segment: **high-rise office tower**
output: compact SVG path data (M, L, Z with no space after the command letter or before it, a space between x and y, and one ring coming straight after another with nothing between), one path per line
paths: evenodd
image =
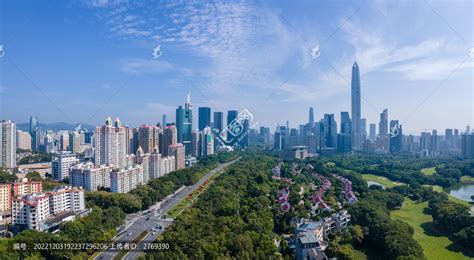
M167 116L168 115L164 114L162 116L162 127L165 127L167 123Z
M431 137L431 145L430 149L431 155L437 155L438 151L439 151L439 147L437 131L436 129L433 129Z
M296 128L292 128L291 130L290 128L290 132L289 136L290 134L288 141L289 139L288 145L289 143L289 147L296 146L298 145L298 130Z
M352 69L351 90L351 104L352 126L352 137L351 135L353 149L360 150L361 148L361 96L360 75L359 68L357 62L354 62Z
M213 113L214 119L213 118L214 126L213 126L215 131L220 132L224 130L223 113L224 112L215 112Z
M385 108L381 114L380 113L379 131L379 136L382 137L386 137L388 134L388 110L386 109Z
M176 123L178 139L178 143L182 143L185 147L185 151L186 155L191 153L192 129L192 122L193 118L192 113L192 107L190 99L190 94L188 93L184 107L180 105L176 110Z
M238 115L238 111L234 110L229 110L227 114L227 126L230 126L233 121L234 120L236 119ZM236 131L232 131L235 129L231 127L227 133L227 141L232 143L229 144L233 145L236 143L237 139L232 133L236 133Z
M445 132L445 148L448 150L453 148L453 138L454 140L453 133L453 129L446 129Z
M369 128L370 128L369 132L370 130L369 138L371 141L375 141L376 137L376 124L373 124L371 123Z
M340 133L345 134L351 135L352 131L351 130L352 123L349 114L349 112L341 112L341 126Z
M391 120L390 123L390 152L393 153L400 153L403 147L403 139L402 126L400 125L398 120Z
M465 133L461 135L461 158L466 159L474 159L474 133Z
M0 124L0 167L6 168L13 173L13 170L16 166L16 124L9 120L3 120Z
M35 152L36 152L38 148L40 143L39 132L39 126L38 117L34 116L32 116L30 117L29 128L29 132L31 136L32 139L31 144L32 142L32 151Z
M211 126L211 108L209 107L199 107L198 110L198 122L199 120L198 127L200 128L197 128L201 131L206 127Z
M170 145L174 145L178 143L177 132L177 128L173 125L168 124L163 130L163 137L161 143L162 144L161 149L161 153L164 157L169 156L169 152L168 149Z
M159 147L159 141L160 127L152 125L141 125L138 129L138 141L139 145L143 150L144 153L151 153L155 147ZM137 151L131 151L134 153Z
M351 126L352 128L352 123L348 112L341 112L340 134L337 135L337 148L338 152L343 153L350 152L352 149L351 135L352 133Z
M324 117L324 147L327 148L336 148L337 136L337 126L334 118L334 114L325 114Z
M95 161L96 165L109 164L113 164L115 167L120 168L125 167L126 163L126 128L122 126L119 118L116 119L113 125L110 116L106 120L105 125L100 127L96 127L94 137L95 135Z
M310 107L309 110L309 120L308 122L310 127L313 127L315 122L314 119L314 112L312 107Z
M364 144L367 138L367 120L364 118L362 118L360 122L361 130L361 144Z
M279 126L277 131L275 132L274 141L274 149L279 151L287 149L286 148L286 136L285 138L286 132L286 127L284 126Z

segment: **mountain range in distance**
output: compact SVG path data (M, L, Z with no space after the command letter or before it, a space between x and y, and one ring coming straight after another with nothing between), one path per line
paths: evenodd
M86 130L90 132L95 130L95 126L92 125L79 123L75 124L63 122L55 122L57 123L52 123L48 124L42 123L39 124L39 128L43 130L51 130L55 131L66 130L75 130L80 124L80 129ZM29 123L18 123L17 126L17 130L28 131L29 131Z

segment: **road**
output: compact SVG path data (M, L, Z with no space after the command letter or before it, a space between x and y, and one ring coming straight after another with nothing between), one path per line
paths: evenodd
M138 248L143 248L143 244L153 242L159 234L163 232L172 223L174 219L164 218L172 208L176 206L180 201L217 173L221 172L224 168L234 163L240 159L240 156L238 159L222 164L210 171L205 175L195 184L185 187L180 188L176 193L169 196L163 200L151 206L149 209L131 214L127 214L124 224L119 229L119 233L113 242L131 242L140 235L143 231L147 231L148 233L140 243ZM119 252L116 250L110 250L99 253L94 259L99 260L112 260ZM137 259L142 252L138 250L134 251L129 251L123 259Z

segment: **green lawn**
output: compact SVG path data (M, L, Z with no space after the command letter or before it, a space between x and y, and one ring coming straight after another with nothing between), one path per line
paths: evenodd
M367 181L372 181L377 182L383 185L387 188L390 188L399 185L401 185L401 183L396 182L392 181L385 177L371 174L362 174L363 179Z
M436 172L435 167L430 167L428 168L424 168L420 170L422 174L423 173L425 175L432 175Z
M462 176L460 180L461 182L468 183L474 183L474 177L466 176Z
M424 251L424 253L428 260L435 259L445 260L452 259L470 259L469 257L465 256L461 253L451 251L446 248L452 244L452 243L449 239L438 232L432 225L432 219L431 215L424 214L423 210L429 202L417 203L409 199L405 199L405 203L401 210L392 211L391 218L401 220L407 223L415 229L414 239L420 244Z

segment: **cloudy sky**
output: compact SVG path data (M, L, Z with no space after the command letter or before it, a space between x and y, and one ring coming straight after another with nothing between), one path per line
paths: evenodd
M229 1L219 2L197 1L127 1L123 0L51 1L21 1L8 0L0 2L0 42L4 51L0 60L0 118L26 123L30 115L37 115L41 122L76 122L101 124L107 115L118 116L128 125L160 122L163 113L174 121L174 109L184 102L187 91L191 92L193 107L209 106L215 111L249 109L261 125L273 127L288 120L293 128L308 121L308 107L314 107L316 119L327 113L335 113L337 122L341 111L350 111L350 73L353 62L357 61L361 71L362 99L362 115L371 123L377 123L382 109L389 108L389 119L400 119L405 132L418 133L424 129L465 128L467 124L474 125L473 45L474 3L468 0L440 1L425 0L401 1L358 0L354 1Z

